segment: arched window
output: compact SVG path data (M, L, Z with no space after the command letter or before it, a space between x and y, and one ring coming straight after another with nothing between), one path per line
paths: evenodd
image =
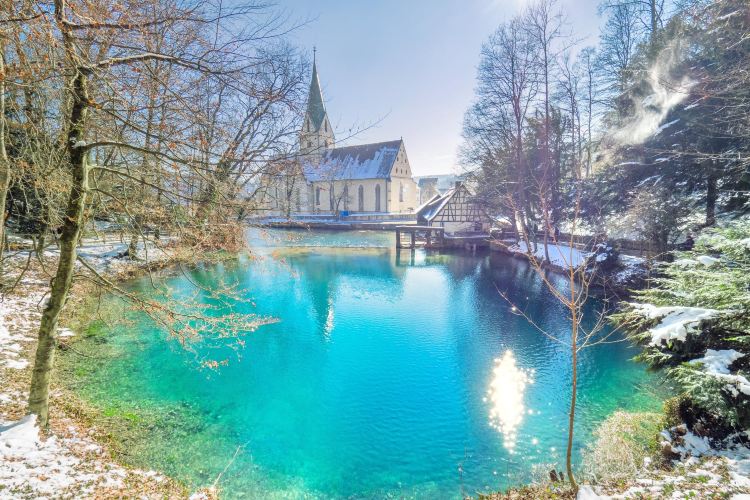
M301 200L301 193L299 189L297 189L296 192L296 208L297 212L301 212L302 203Z
M320 205L320 197L321 189L320 187L316 187L315 191L315 195L316 205Z
M375 211L380 213L381 209L380 193L381 191L380 186L378 183L375 187Z
M358 211L363 212L364 212L364 188L361 184L358 189Z
M399 183L399 200L400 202L404 202L404 185L401 181L401 183Z
M348 190L348 184L345 184L344 186L342 195L343 199L344 210L348 210L349 195Z

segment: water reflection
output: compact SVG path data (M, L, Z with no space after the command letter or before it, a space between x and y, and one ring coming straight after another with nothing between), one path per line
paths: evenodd
M334 327L334 298L331 293L328 298L327 308L328 310L325 324L324 329L324 337L329 341Z
M488 396L490 404L490 425L498 430L503 435L504 447L512 453L516 445L519 427L526 412L524 397L526 386L533 383L532 371L524 369L518 367L512 351L507 350L501 358L496 359L492 378L488 392Z

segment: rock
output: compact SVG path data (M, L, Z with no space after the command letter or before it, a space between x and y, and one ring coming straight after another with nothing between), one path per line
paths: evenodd
M673 448L671 443L667 441L663 441L660 443L661 447L661 451L662 455L665 459L670 461L672 460L676 460L680 458L680 454L676 452Z

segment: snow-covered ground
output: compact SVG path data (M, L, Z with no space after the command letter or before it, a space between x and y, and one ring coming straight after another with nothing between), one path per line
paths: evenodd
M691 498L725 498L733 500L750 500L750 450L745 443L749 437L747 432L737 434L728 438L720 446L712 447L707 438L698 437L682 425L662 432L662 447L675 457L672 470L667 471L647 463L634 483L620 488L614 488L586 485L579 490L577 500L639 499L646 498L672 498L676 499Z
M587 259L591 254L590 253L576 248L572 248L566 244L555 244L549 243L547 246L551 264L560 268L579 267L585 263ZM507 247L510 252L528 255L530 252L525 242L522 241ZM535 257L540 261L545 260L545 251L544 246L541 242L534 253Z
M37 329L49 284L49 275L38 265L31 265L14 289L0 297L0 499L29 498L77 498L130 497L134 491L146 497L163 498L166 491L177 491L165 477L153 471L143 471L123 467L115 463L92 436L93 430L83 428L79 423L57 412L47 433L39 430L34 416L25 416L27 391L29 383ZM89 241L84 244L82 250L97 268L103 271L115 271L125 268L126 264L116 257L122 247L110 242L99 244ZM13 277L27 264L28 252L17 252L8 255L4 263L4 270ZM58 333L62 339L76 334L69 329L61 328ZM53 264L56 250L44 252L49 264ZM59 392L52 397L64 397Z

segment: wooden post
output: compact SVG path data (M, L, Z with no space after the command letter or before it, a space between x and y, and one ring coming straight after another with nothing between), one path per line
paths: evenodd
M411 233L411 246L410 248L414 249L416 246L415 235L416 231L412 230Z
M431 246L431 231L429 228L426 232L426 248L432 247Z
M401 248L401 231L398 227L396 230L396 248L399 249Z

